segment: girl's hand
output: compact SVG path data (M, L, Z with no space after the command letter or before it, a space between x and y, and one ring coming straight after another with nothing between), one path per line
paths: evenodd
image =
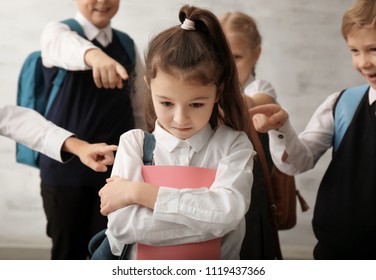
M274 129L275 130L279 128L284 125L288 118L288 114L283 108L276 104L268 104L264 105L258 106L248 110L250 116L253 121L254 126L257 131L262 132L267 132Z
M107 184L99 191L99 195L101 200L100 211L102 215L106 215L114 211L127 206L133 203L131 198L132 194L132 190L131 186L133 182L123 178L116 176L111 177L106 180Z
M107 184L99 191L99 195L101 199L100 209L101 215L107 215L112 212L121 208L128 206L132 204L136 204L147 207L153 210L156 199L158 194L159 187L148 183L142 182L136 182L121 178L117 176L114 176L106 180Z

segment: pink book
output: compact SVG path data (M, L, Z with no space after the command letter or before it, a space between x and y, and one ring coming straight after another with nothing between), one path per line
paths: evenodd
M147 182L161 186L180 188L191 188L210 187L214 181L216 172L216 170L191 166L143 166L142 173L145 182ZM201 260L220 259L220 237L212 240L201 242L170 246L152 246L139 243L137 245L137 260Z

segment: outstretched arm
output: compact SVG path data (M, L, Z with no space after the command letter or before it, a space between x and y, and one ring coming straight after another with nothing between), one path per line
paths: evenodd
M62 149L64 151L72 153L78 156L83 164L84 164L95 171L99 172L103 172L107 171L107 166L113 164L114 160L114 153L117 149L117 145L109 145L102 143L91 144L85 141L79 139L75 137L69 137L64 143Z
M123 66L103 52L100 48L96 47L92 42L82 37L70 29L66 24L59 22L54 22L49 24L44 28L41 39L42 58L44 66L49 67L60 67L72 71L88 70L93 69L93 76L95 84L99 87L110 88L122 88L123 84L121 80L129 78L127 72Z
M117 88L121 89L123 86L123 80L128 80L128 74L125 68L119 63L101 50L96 48L88 50L85 54L84 59L86 63L93 71L93 78L95 83L98 88L104 87L105 88Z
M265 105L258 106L248 110L250 116L253 121L256 130L260 132L267 132L271 130L277 130L285 124L288 119L288 114L283 108L276 104L267 104Z
M77 155L83 163L94 170L103 172L107 170L107 165L112 165L114 161L114 152L118 147L114 145L107 145L103 143L95 144L90 144L77 138L70 132L57 126L51 122L46 120L44 117L34 110L13 105L7 105L0 108L0 135L7 137L15 141L25 145L58 161L63 162L68 158L62 158L62 151L64 151Z
M260 91L260 92L255 93L251 96L245 95L244 96L245 101L248 108L249 109L250 109L257 106L268 104L276 104L276 100L271 96L268 94L264 92Z

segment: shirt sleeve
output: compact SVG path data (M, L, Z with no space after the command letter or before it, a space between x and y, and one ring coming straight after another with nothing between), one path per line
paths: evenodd
M216 178L210 189L205 188L193 189L180 189L161 187L153 210L141 206L133 205L118 210L109 214L108 233L111 243L111 247L114 254L121 249L123 244L131 244L137 242L153 245L173 245L191 242L197 242L223 236L238 227L249 207L253 177L252 171L254 151L251 143L244 134L239 134L233 141L227 155L220 160L216 174ZM123 142L118 147L123 151ZM116 159L114 166L116 169Z
M42 33L41 40L41 49L43 65L47 67L60 67L71 71L84 70L90 69L84 60L84 56L87 50L97 48L93 43L83 38L76 32L71 30L68 25L58 22L52 22L47 24Z
M319 106L312 116L303 132L301 132L298 136L288 120L279 130L273 130L269 132L270 146L271 155L276 166L284 173L292 175L297 175L313 168L321 157L328 149L332 147L333 142L334 128L333 107L337 98L338 98L339 92L331 95ZM282 161L282 157L285 151L288 155L286 161Z
M30 109L20 107L11 105L8 105L0 108L0 131L1 135L12 139L17 142L21 143L58 161L63 162L61 150L65 140L73 135L72 133L63 129L48 121L38 113Z
M260 92L262 92L270 96L276 100L277 99L277 95L275 90L271 83L268 82L263 80L255 80L244 89L245 94L248 96L252 97L252 95L254 95Z

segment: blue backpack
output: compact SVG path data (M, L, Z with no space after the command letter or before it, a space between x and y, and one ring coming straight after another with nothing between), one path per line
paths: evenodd
M334 110L334 131L333 150L335 151L337 150L348 127L351 122L358 107L362 98L366 92L369 87L368 83L363 85L346 89L340 95L336 103Z
M17 97L17 106L26 107L34 110L40 113L41 115L46 116L54 100L65 77L67 70L60 68L53 82L53 86L49 95L46 93L45 86L45 81L43 75L43 68L41 56L41 51L34 51L26 58L21 69L18 80ZM38 163L39 153L19 143L16 143L16 162L34 167L38 167ZM115 29L112 29L114 34L120 42L123 48L129 56L133 65L135 65L135 53L134 42L127 34ZM70 27L71 30L77 32L81 37L85 37L84 31L78 22L73 19L68 19L61 22Z

